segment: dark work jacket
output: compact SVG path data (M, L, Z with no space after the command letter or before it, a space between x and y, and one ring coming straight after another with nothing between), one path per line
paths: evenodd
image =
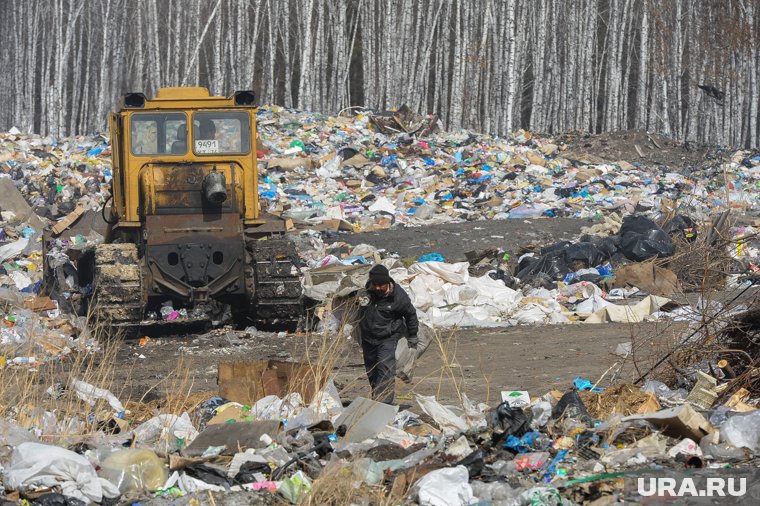
M398 339L405 336L418 335L418 321L415 309L407 293L394 282L393 293L388 297L381 297L373 292L368 292L369 304L360 308L360 327L362 340L375 344L380 341L391 338Z

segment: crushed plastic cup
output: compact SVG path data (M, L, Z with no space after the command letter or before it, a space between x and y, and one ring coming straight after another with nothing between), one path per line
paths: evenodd
M178 431L174 431L175 441L176 448L180 450L184 448L186 443L186 440L188 435L186 431L176 430Z

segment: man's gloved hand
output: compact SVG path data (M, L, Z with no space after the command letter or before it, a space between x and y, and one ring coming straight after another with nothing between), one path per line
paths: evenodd
M419 343L419 339L417 335L409 335L407 339L408 344L409 348L414 349L418 347Z

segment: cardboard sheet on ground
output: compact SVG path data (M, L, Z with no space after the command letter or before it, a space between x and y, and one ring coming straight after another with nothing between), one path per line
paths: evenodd
M0 195L2 195L2 205L1 207L3 211L10 211L14 213L17 221L20 223L26 222L33 228L40 231L44 228L44 222L33 210L17 187L14 181L6 177L0 178Z
M644 420L663 430L663 434L675 437L688 437L698 441L704 436L714 431L714 429L707 419L688 404L678 406L658 411L654 413L627 416L622 419L623 422L631 420Z
M336 420L334 426L346 425L347 429L346 435L341 440L341 448L347 444L360 442L375 436L383 430L385 426L393 422L399 407L377 402L361 397L357 397L343 412Z
M619 288L636 287L651 294L661 296L671 296L679 290L679 284L678 279L675 273L667 269L659 267L651 262L643 262L625 265L616 272L615 275L606 285L610 288Z
M641 301L631 306L610 304L589 316L584 323L606 323L610 322L619 323L636 323L644 321L645 317L653 314L670 301L667 298L650 295Z

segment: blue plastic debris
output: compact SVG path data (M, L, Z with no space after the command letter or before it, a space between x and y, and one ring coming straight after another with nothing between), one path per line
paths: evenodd
M586 380L579 376L573 381L574 385L577 390L587 390L592 392L597 393L604 391L604 388L593 388L593 384L590 381Z
M429 253L423 255L418 258L418 262L444 262L444 258L441 254L437 253Z

